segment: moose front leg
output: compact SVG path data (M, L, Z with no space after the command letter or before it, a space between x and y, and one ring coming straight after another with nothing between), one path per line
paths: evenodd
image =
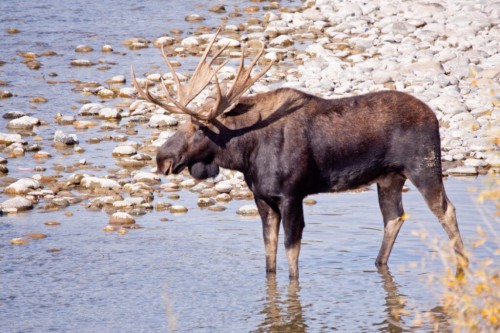
M263 236L265 245L266 263L266 270L267 274L276 272L276 260L277 246L280 222L281 218L280 214L277 208L274 208L263 200L256 197L255 200L257 206L262 220L263 230Z
M289 276L291 280L296 280L299 276L298 262L301 246L302 233L305 226L303 214L302 198L288 198L281 200L280 209L283 221L283 226L285 234L285 246L289 267Z

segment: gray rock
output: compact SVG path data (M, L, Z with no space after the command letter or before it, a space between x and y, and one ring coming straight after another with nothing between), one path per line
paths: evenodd
M7 112L6 112L1 116L5 119L16 119L21 117L26 116L26 113L22 111L9 111Z

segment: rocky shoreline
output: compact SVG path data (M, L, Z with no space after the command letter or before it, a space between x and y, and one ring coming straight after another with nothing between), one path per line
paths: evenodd
M470 175L500 172L500 158L498 150L500 128L499 121L500 34L498 6L463 0L443 5L419 1L394 4L388 1L361 2L353 1L340 3L323 0L307 0L298 8L288 8L273 4L273 10L259 16L251 16L246 23L232 26L230 18L217 45L231 44L226 56L237 59L241 41L246 42L251 52L257 45L254 41L264 41L268 44L266 58L278 64L252 89L251 93L263 92L281 86L291 87L329 98L337 98L393 88L410 93L427 102L435 111L441 126L443 159L447 174ZM116 168L96 165L83 158L76 163L59 166L55 175L46 175L47 169L42 166L33 168L33 177L3 177L3 192L12 197L0 204L1 211L7 215L30 209L60 210L72 204L80 204L91 210L104 210L110 215L108 231L137 228L134 216L141 216L152 210L184 213L188 209L175 203L184 188L199 194L198 206L221 212L226 201L253 198L240 173L224 170L214 179L196 182L185 173L161 180L154 172L154 156L159 146L174 132L178 124L187 120L182 116L172 115L150 103L135 98L135 90L126 84L125 75L110 78L107 86L96 84L83 84L80 88L83 95L99 97L108 100L122 98L112 106L108 103L87 103L80 107L76 115L57 115L55 120L40 119L19 111L3 113L9 133L0 133L1 152L7 157L0 160L0 173L8 175L9 159L51 160L53 152L43 150L43 139L24 135L40 126L54 125L71 125L76 129L84 131L97 126L112 133L80 141L77 134L56 129L50 145L60 155L84 153L93 144L108 142L116 145L108 153L110 164L116 164ZM123 43L132 50L164 45L168 54L182 57L199 55L212 33L210 28L201 28L190 37L160 36L154 40L131 39ZM154 86L163 78L167 84L173 84L172 75L154 71L139 79L140 84ZM232 62L220 71L220 80L230 80L234 76L236 63ZM239 215L256 215L255 207L242 205ZM150 134L145 140L135 136L139 129ZM219 5L213 15L226 15ZM72 66L83 66L86 60L72 62ZM80 45L77 52L93 52ZM206 94L194 101L201 104ZM163 61L158 51L158 65Z

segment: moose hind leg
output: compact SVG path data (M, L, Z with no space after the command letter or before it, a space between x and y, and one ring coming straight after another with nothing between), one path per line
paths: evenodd
M403 175L391 174L378 181L377 185L379 204L382 213L384 224L384 234L382 244L376 260L376 265L386 265L400 229L404 221L404 212L402 204L402 189L406 179Z
M285 235L285 246L289 267L289 276L291 280L297 280L299 276L298 262L301 246L302 233L305 226L302 203L302 198L294 199L283 199L280 208L283 221L283 227Z
M457 221L456 216L455 208L447 196L444 187L440 171L435 177L432 177L432 172L421 177L417 177L414 179L409 178L412 181L424 198L429 208L438 219L448 236L453 245L457 258L461 258L463 260L462 264L467 264L467 259L464 252L464 247Z

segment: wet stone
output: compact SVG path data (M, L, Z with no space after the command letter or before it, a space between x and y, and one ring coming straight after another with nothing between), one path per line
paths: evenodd
M24 238L14 238L10 240L10 243L13 245L25 245L29 244L29 240Z
M227 193L222 193L218 195L217 195L215 199L217 200L215 201L224 202L228 202L232 200L231 196Z
M147 172L141 172L138 172L133 175L133 179L138 182L143 182L147 184L153 184L160 183L161 181L160 177L156 174Z
M199 198L197 202L198 206L201 207L206 207L214 205L216 202L216 200L212 198Z
M112 155L116 157L123 156L129 156L133 155L137 153L137 151L134 147L130 146L119 146L115 148L114 148L112 152Z
M7 128L11 129L26 130L32 130L35 125L39 125L40 123L39 119L33 117L27 116L23 116L12 120L7 124Z
M4 192L11 195L26 194L31 191L37 189L41 187L40 183L38 181L31 178L22 178L11 184L5 188Z
M110 216L109 223L111 225L123 225L134 224L135 220L132 215L129 214L124 212L116 212Z
M29 200L25 198L20 196L16 196L3 202L0 206L0 210L10 213L16 213L19 211L24 211L29 210L33 208L33 203Z
M73 145L79 143L78 136L77 138L76 134L67 134L60 130L57 130L54 135L54 137L53 141L56 142L62 143L66 145Z
M13 97L13 95L10 91L4 90L0 90L0 99L4 99Z
M84 53L92 52L94 50L91 46L85 45L79 45L75 48L75 52Z
M241 207L235 212L239 215L248 216L257 216L259 213L257 208L256 205L245 205Z
M215 186L215 190L216 190L220 193L230 193L233 188L233 187L230 181L219 181Z
M207 209L211 211L218 212L225 211L226 209L227 208L221 205L211 205L213 206L209 206Z
M75 59L77 60L73 60L70 62L71 66L80 67L85 67L94 66L95 64L89 60L83 59Z
M26 113L22 111L17 111L18 110L14 111L10 111L3 113L2 117L5 119L15 119L20 118L27 115L26 114Z
M188 211L189 210L185 207L181 205L174 205L170 207L169 210L172 213L187 213Z

